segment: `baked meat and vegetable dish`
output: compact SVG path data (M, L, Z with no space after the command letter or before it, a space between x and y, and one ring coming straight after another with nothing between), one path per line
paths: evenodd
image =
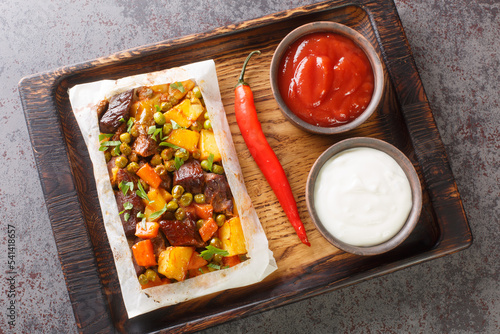
M199 87L191 80L166 84L140 87L125 91L101 102L97 107L100 135L100 151L104 152L110 180L114 193L124 231L132 251L134 266L141 288L145 288L184 280L209 272L232 267L247 259L247 251L243 232L231 191L222 166L221 157Z

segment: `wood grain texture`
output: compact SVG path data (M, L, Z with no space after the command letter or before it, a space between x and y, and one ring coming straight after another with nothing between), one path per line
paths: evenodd
M196 331L228 320L302 299L459 250L470 245L472 238L457 188L407 41L393 3L389 1L332 1L304 7L217 29L211 32L188 36L123 52L107 57L26 78L20 84L20 92L50 218L77 323L81 332L146 332L164 329L174 332ZM259 216L279 267L277 271L260 283L252 286L226 291L158 310L132 319L127 319L112 257L104 230L90 159L68 101L67 89L76 84L161 70L206 59L215 60L223 101L248 191ZM307 174L317 157L329 146L343 139L357 136L375 137L395 145L412 161L419 175L423 190L423 207L420 221L411 236L399 247L386 254L370 257L356 256L342 252L331 245L315 230L304 201ZM362 126L345 134L326 136L313 135L299 130L285 120L272 96L269 81L269 66L273 52L279 42L288 32L305 23L326 20L343 23L362 33L374 46L384 62L386 81L382 107ZM275 151L287 174L312 246L308 248L300 243L273 193L252 158L241 136L234 117L233 90L243 61L249 52L257 48L263 52L249 64L246 77L254 92L259 119L270 144Z

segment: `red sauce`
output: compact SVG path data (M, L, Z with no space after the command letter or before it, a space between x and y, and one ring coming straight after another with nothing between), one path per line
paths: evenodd
M350 122L360 115L367 107L371 99L374 87L374 75L369 61L365 53L351 40L338 34L321 32L307 35L294 42L288 49L281 61L279 69L278 82L280 93L288 107L301 119L311 124L324 127L336 126Z

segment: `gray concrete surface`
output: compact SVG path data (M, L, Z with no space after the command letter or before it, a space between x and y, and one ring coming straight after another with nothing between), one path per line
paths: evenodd
M208 329L205 333L500 333L500 280L499 276L500 148L500 87L500 3L495 0L468 1L395 0L409 40L462 196L474 237L474 244L467 250L340 290ZM72 333L77 331L47 214L16 85L23 76L107 55L121 50L206 30L315 2L311 0L210 1L172 0L165 4L153 1L97 0L93 1L3 0L0 4L0 205L0 309L0 333ZM8 291L7 258L7 224L16 226L16 327L7 324Z

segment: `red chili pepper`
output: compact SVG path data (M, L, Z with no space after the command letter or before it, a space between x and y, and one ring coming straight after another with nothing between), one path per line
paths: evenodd
M300 218L295 200L290 186L285 173L278 159L266 139L259 121L257 115L252 91L248 84L243 79L247 63L253 54L260 54L260 51L253 51L248 56L245 61L237 84L235 88L235 113L237 122L243 137L251 154L273 190L302 243L310 246L303 223Z

